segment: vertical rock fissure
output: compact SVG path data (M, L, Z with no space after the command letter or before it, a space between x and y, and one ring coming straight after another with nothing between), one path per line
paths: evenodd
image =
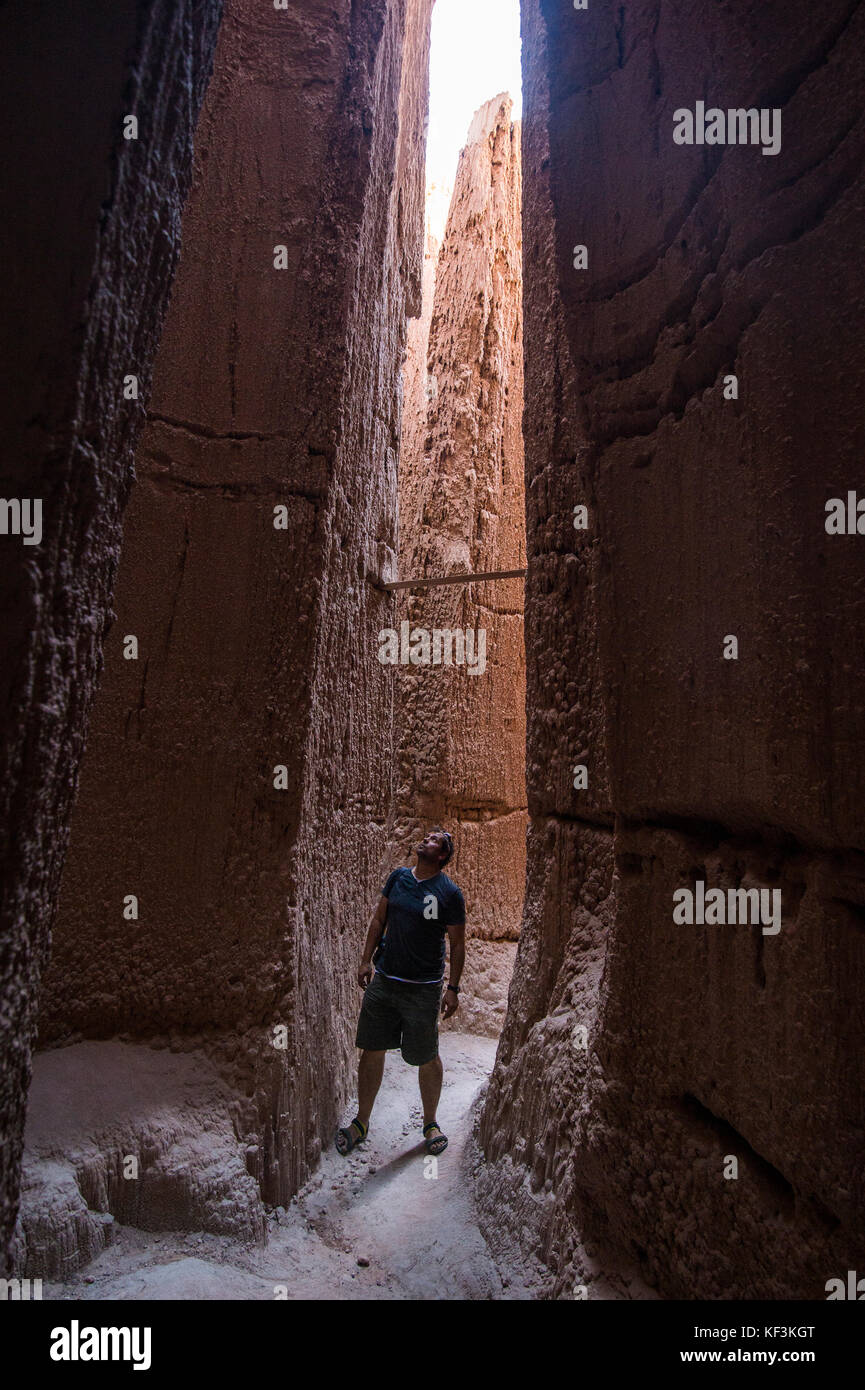
M399 568L401 577L417 579L522 568L525 563L522 420L523 392L520 126L511 120L511 98L500 94L477 111L460 159L441 246L428 224L422 314L410 328L401 447ZM438 821L453 832L457 848L451 871L466 897L470 943L457 1029L498 1034L522 911L525 870L525 663L522 627L523 581L514 579L404 591L395 603L394 627L416 637L418 662L401 667L397 676L398 761L393 824L393 855L403 861L423 830ZM434 632L473 634L476 662L450 668L435 664ZM483 668L477 658L482 633L485 646Z

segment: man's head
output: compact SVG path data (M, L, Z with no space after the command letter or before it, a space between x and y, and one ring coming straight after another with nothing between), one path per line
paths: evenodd
M440 826L436 826L426 834L423 840L416 845L415 849L419 859L424 859L442 869L448 863L454 852L454 848L452 836Z

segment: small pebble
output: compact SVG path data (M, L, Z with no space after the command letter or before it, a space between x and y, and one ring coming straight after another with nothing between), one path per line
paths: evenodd
M370 1262L366 1256L361 1255L357 1257L357 1265L364 1268L369 1266Z

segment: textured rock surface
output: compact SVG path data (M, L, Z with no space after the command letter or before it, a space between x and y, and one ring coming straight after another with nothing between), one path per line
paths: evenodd
M43 501L42 545L26 548L16 535L0 535L0 629L3 635L0 671L0 1055L0 1267L14 1220L31 1043L38 991L67 841L69 813L101 652L119 549L120 523L131 480L133 453L149 388L151 364L179 249L181 213L191 169L192 136L212 57L221 6L220 0L120 0L96 14L83 0L48 7L15 0L0 11L0 102L3 136L3 275L0 326L2 372L0 496ZM138 115L138 140L123 139L123 116ZM138 376L139 401L124 399L124 376Z
M442 1024L444 1031L473 1034L490 1038L498 1038L502 1030L506 1014L508 994L516 953L516 943L509 941L489 941L473 936L467 950L465 970L462 978L459 1011L452 1019Z
M400 575L414 577L522 567L525 555L522 429L522 327L519 127L511 122L511 98L499 95L477 113L459 163L443 245L428 237L424 316L413 328L406 368L406 395L400 473ZM486 671L471 676L464 667L408 666L397 674L400 729L399 778L395 826L396 853L406 853L421 829L439 820L454 832L457 847L451 872L466 896L469 935L490 943L517 938L521 913L525 863L525 725L521 580L437 589L400 598L397 620L425 629L483 629L486 634ZM482 951L477 944L468 951L465 994L455 1028L497 1032L502 1019L512 948L496 961L493 946Z
M527 502L530 566L527 600L529 856L526 910L507 1022L481 1128L489 1166L482 1192L489 1225L509 1222L552 1266L560 1295L594 1281L598 1238L669 1296L823 1296L826 1280L856 1266L864 1240L862 995L865 987L862 662L865 610L860 539L825 535L824 502L860 484L865 421L861 324L865 292L860 246L863 230L862 8L848 3L702 6L654 3L577 13L550 0L524 0L524 114ZM782 108L783 150L674 146L673 111L696 103ZM781 888L784 926L776 937L749 926L674 926L672 892L703 877L709 886ZM739 636L739 661L721 660L726 634ZM739 400L723 399L725 374L739 376ZM588 790L573 790L572 767L587 764ZM589 506L589 531L572 528L577 504ZM574 245L588 246L588 270L573 269ZM723 1179L726 1154L739 1158L738 1180Z
M429 209L427 213L420 314L408 322L406 353L403 369L403 411L401 427L399 473L399 557L401 576L422 523L420 510L423 496L423 466L428 429L428 411L435 398L436 383L427 366L430 330L435 303L436 272L441 243L432 228Z
M178 1055L114 1042L88 1042L40 1054L35 1060L28 1106L16 1267L27 1277L62 1278L99 1253L112 1239L116 1222L149 1230L206 1231L254 1242L264 1239L265 1217L257 1185L247 1172L241 1138L234 1130L235 1103L206 1057L199 1052Z
M362 5L299 0L278 11L255 0L231 0L226 7L211 87L199 126L195 178L184 222L184 253L156 367L152 406L139 454L116 597L117 610L74 822L43 1023L44 1037L171 1037L209 1048L238 1094L247 1096L248 1165L269 1200L286 1201L329 1140L353 1063L354 970L384 849L393 749L391 698L374 639L393 600L369 583L396 542L400 380L406 312L419 313L430 0L372 0ZM139 660L123 659L125 634L139 638ZM123 920L124 897L138 897L139 920ZM288 529L274 529L274 507L287 508ZM284 245L286 270L274 269L274 246ZM274 785L278 766L288 767L287 789Z

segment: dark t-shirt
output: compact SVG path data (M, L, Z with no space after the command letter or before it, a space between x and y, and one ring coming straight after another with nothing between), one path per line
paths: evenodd
M417 880L409 867L401 867L391 872L382 891L388 902L383 939L373 957L376 970L387 977L415 983L436 983L444 979L445 939L448 925L461 925L465 920L464 898L458 887L442 872L422 881Z

